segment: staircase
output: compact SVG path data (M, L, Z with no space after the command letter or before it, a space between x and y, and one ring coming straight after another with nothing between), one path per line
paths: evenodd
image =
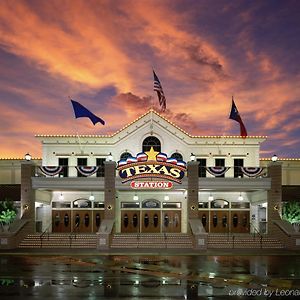
M118 248L122 249L123 248L148 249L152 248L160 249L164 248L175 249L185 248L186 249L192 249L193 247L192 237L188 234L176 233L164 233L166 234L158 233L149 233L131 234L119 233L114 235L112 239L111 248Z
M19 248L77 248L84 248L89 249L94 248L95 250L97 243L97 238L96 234L79 234L70 236L70 234L56 233L50 233L49 236L45 234L41 240L40 234L30 234L19 244Z
M209 249L229 249L227 248L234 249L283 249L284 245L277 239L266 236L260 236L258 235L254 236L249 234L232 234L228 235L220 234L212 234L208 234L207 247Z

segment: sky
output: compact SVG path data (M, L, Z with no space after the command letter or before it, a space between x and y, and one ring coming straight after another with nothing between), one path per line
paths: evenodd
M41 157L41 145L34 136L38 134L91 134L100 135L113 133L149 110L153 106L160 113L157 96L153 89L153 68L160 79L167 101L167 110L161 114L192 135L240 135L239 123L228 119L233 96L249 136L261 135L269 137L261 146L261 157L270 157L274 154L283 158L300 158L300 1L294 0L256 0L250 1L204 0L81 0L0 0L0 158L22 157L28 152L35 157ZM75 119L69 97L79 102L106 121L105 127L98 122L95 126L86 118Z

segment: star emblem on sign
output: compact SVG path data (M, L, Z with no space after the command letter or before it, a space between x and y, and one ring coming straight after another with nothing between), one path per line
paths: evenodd
M148 156L148 161L156 161L156 157L158 153L159 155L159 152L155 151L153 148L152 146L150 149L150 151L144 153Z

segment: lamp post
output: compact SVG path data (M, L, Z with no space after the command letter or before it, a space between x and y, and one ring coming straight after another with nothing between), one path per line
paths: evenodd
M113 161L113 157L111 152L110 152L107 157L107 161Z
M191 153L190 157L190 161L195 161L196 159L195 155L192 153Z
M24 156L25 160L27 161L31 161L32 157L29 153L26 153Z

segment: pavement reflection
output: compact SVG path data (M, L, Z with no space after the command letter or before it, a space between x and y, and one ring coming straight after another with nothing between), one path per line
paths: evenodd
M0 261L1 268L0 281L0 291L1 299L41 299L45 297L53 299L100 299L144 299L202 299L207 296L211 299L246 298L250 296L260 299L266 297L280 299L280 297L297 296L291 293L300 293L300 256L176 256L73 256L67 255L15 256L1 256Z

